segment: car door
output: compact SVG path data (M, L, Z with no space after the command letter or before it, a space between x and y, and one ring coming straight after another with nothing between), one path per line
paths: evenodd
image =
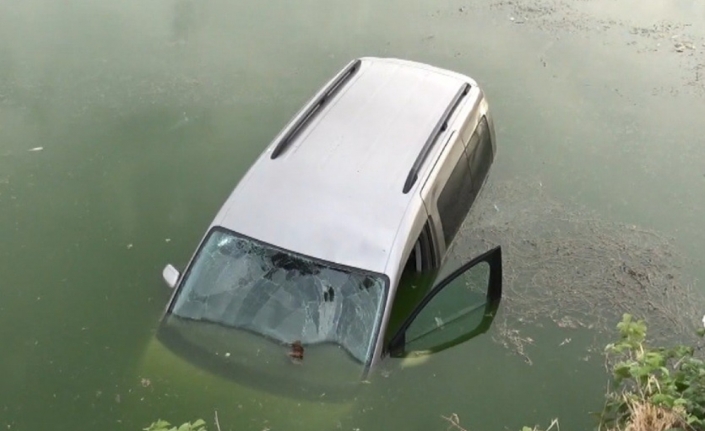
M385 352L394 357L416 356L438 352L457 345L485 332L490 326L498 307L502 292L502 264L501 247L496 247L464 264L436 284L413 311L390 339Z

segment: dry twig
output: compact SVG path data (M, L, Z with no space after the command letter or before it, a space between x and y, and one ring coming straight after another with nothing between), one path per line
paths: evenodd
M214 413L214 419L217 431L221 431L221 429L219 423L217 410L215 410Z
M449 423L447 430L449 430L453 429L459 431L468 431L460 425L459 421L459 417L456 413L452 413L449 417L444 416L440 416Z

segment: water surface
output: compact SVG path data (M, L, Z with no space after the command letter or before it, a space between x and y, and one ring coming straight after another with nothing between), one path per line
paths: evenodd
M530 184L556 201L607 223L636 226L670 237L671 245L691 260L679 274L697 284L704 274L697 260L705 251L705 146L702 120L705 116L705 35L702 30L703 4L695 1L605 1L429 2L256 2L239 4L218 0L92 2L85 0L0 2L0 294L0 343L0 424L12 430L65 429L140 429L159 416L176 422L201 417L210 420L218 408L222 429L259 430L291 421L305 429L312 412L298 415L252 396L240 401L196 382L187 390L145 373L140 364L170 293L161 281L161 269L168 261L182 268L220 205L254 159L287 121L322 83L353 57L368 55L399 57L431 63L471 75L486 89L495 117L500 152L491 174L492 185ZM605 379L600 353L590 349L604 338L593 330L562 328L550 319L516 327L522 309L507 307L489 333L416 366L403 368L396 360L339 416L341 429L446 429L444 417L456 412L468 430L513 429L559 417L566 429L590 426L589 412L601 408ZM512 224L528 217L517 198L513 207L498 206L498 217ZM502 344L503 333L514 328L526 341L524 355ZM482 196L487 207L499 200L490 187ZM516 288L529 282L519 276L511 280Z

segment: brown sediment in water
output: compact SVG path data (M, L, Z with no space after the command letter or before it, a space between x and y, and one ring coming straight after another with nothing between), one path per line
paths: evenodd
M517 179L498 183L488 182L466 221L452 251L462 259L479 253L497 245L502 245L504 278L501 314L495 323L499 330L494 332L496 339L529 359L523 352L524 345L533 341L520 333L520 327L548 318L560 328L587 328L610 333L625 312L646 320L654 340L673 341L691 335L700 322L705 306L705 296L694 288L694 281L683 267L691 263L676 247L672 238L653 230L608 221L585 209L550 198L538 180Z

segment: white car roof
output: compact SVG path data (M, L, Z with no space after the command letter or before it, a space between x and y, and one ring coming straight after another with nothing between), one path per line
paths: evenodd
M281 248L339 264L383 273L402 220L413 199L420 199L418 189L423 182L420 178L407 193L402 192L410 170L447 109L453 104L464 86L477 84L468 77L412 61L364 57L352 63L338 75L349 74L336 93L327 100L294 137L279 145L298 120L305 117L307 107L312 107L336 78L332 79L286 127L251 167L230 196L213 223ZM423 166L428 170L441 145L436 145Z

